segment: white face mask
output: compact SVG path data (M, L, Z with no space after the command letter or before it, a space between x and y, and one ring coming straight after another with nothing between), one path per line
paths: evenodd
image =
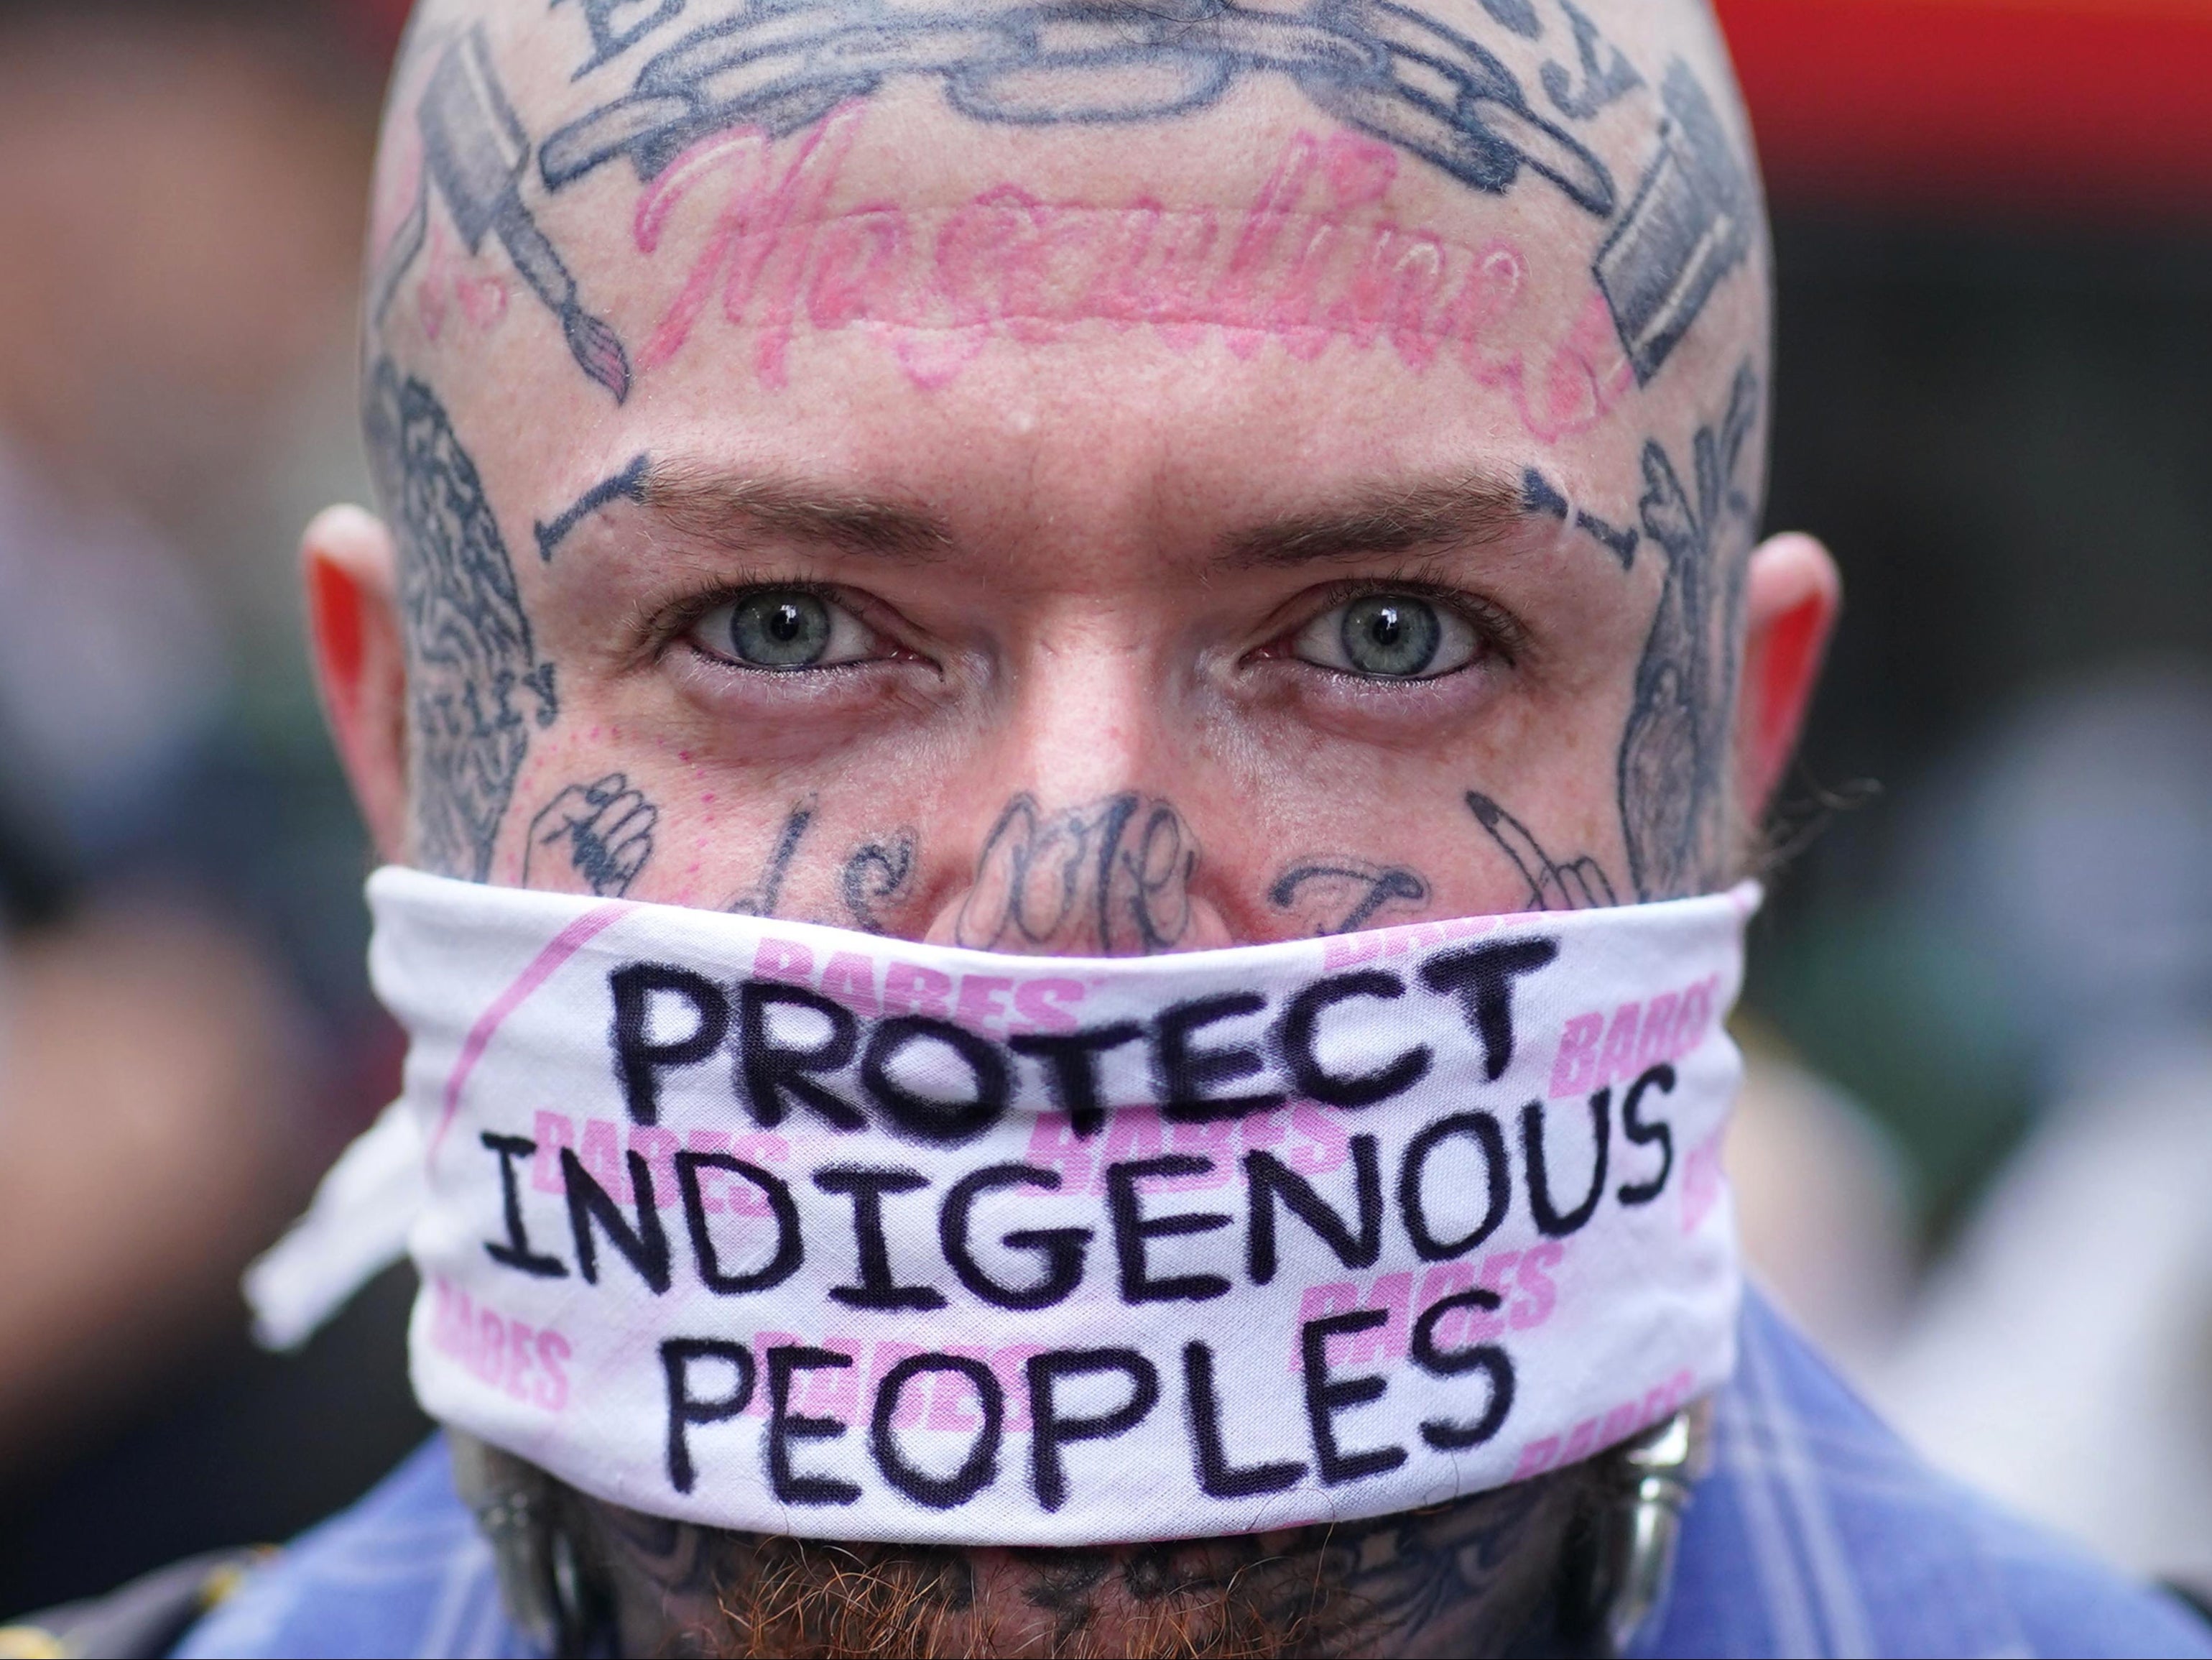
M392 869L372 880L378 988L412 1036L404 1099L330 1179L307 1224L256 1271L252 1291L273 1335L300 1336L404 1226L423 1283L411 1330L415 1386L430 1414L626 1507L719 1527L856 1540L1064 1545L1213 1535L1394 1512L1496 1487L1582 1459L1662 1420L1729 1373L1740 1286L1720 1147L1741 1062L1724 1030L1757 890L1647 906L1404 927L1351 936L1138 959L999 957L750 917L481 886Z

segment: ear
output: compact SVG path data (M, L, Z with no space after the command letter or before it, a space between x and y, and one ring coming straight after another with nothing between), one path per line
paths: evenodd
M325 710L341 759L380 859L386 863L403 860L408 846L409 806L404 656L396 605L396 552L391 532L380 520L356 508L335 508L317 517L306 533L302 550L313 659Z
M1842 599L1841 580L1833 560L1821 543L1800 533L1771 538L1753 552L1746 575L1747 642L1734 738L1738 799L1752 823L1763 818L1798 740Z

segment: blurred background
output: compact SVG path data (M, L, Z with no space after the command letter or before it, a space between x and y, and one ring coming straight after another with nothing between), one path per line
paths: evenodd
M2212 0L1721 0L1773 196L1781 298L1771 522L1825 534L1845 567L1850 608L1778 836L1788 867L1759 931L1745 1038L1753 1077L1733 1154L1751 1254L1781 1298L1933 1456L2142 1572L2212 1581ZM314 508L367 491L355 430L352 310L377 97L404 7L382 0L0 0L0 1614L100 1590L194 1550L285 1537L357 1495L428 1431L407 1397L401 1335L410 1286L389 1276L297 1357L253 1352L235 1281L396 1085L398 1045L367 994L358 884L368 856L319 727L301 647L291 551Z

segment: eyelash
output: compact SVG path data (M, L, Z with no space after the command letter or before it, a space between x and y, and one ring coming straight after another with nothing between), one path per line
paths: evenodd
M879 608L848 591L816 581L780 577L766 572L726 579L642 614L635 630L642 645L641 659L657 662L675 648L684 647L717 666L747 673L774 673L727 660L693 644L690 637L700 623L717 611L766 591L806 595L844 611L872 633L899 649L895 635L872 613ZM816 667L804 671L817 675L865 668L878 659Z
M1319 593L1302 596L1292 622L1275 629L1258 654L1289 659L1291 644L1305 628L1330 611L1370 596L1401 595L1420 599L1455 613L1507 666L1516 666L1530 643L1528 631L1516 617L1492 602L1431 579L1417 576L1385 576L1347 579L1325 587Z
M1296 660L1291 647L1301 630L1328 612L1369 596L1401 594L1421 599L1455 612L1508 667L1516 666L1530 644L1527 629L1512 613L1492 602L1431 578L1410 574L1346 579L1301 597L1290 621L1273 627L1266 642L1252 654L1253 658ZM819 581L783 577L766 571L738 575L640 614L633 630L639 660L658 662L672 649L683 645L707 660L745 672L763 672L726 660L692 644L689 637L700 622L718 610L765 590L804 593L844 609L866 628L899 649L897 636L872 613L879 610L863 597ZM866 662L832 666L807 672L820 674L871 666Z

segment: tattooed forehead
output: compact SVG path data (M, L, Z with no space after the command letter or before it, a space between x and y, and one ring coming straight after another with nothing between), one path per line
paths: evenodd
M1570 0L1486 0L1415 8L1385 0L1007 0L959 6L892 0L434 0L420 13L396 88L371 254L374 344L429 350L534 316L556 325L566 357L615 403L737 331L761 390L781 391L795 337L865 335L919 388L949 384L994 339L1032 346L1097 323L1186 353L1209 341L1279 344L1294 361L1365 356L1425 376L1455 374L1514 403L1526 433L1547 444L1595 425L1662 373L1720 290L1735 286L1708 362L1729 361L1764 324L1759 204L1724 65L1703 13Z

